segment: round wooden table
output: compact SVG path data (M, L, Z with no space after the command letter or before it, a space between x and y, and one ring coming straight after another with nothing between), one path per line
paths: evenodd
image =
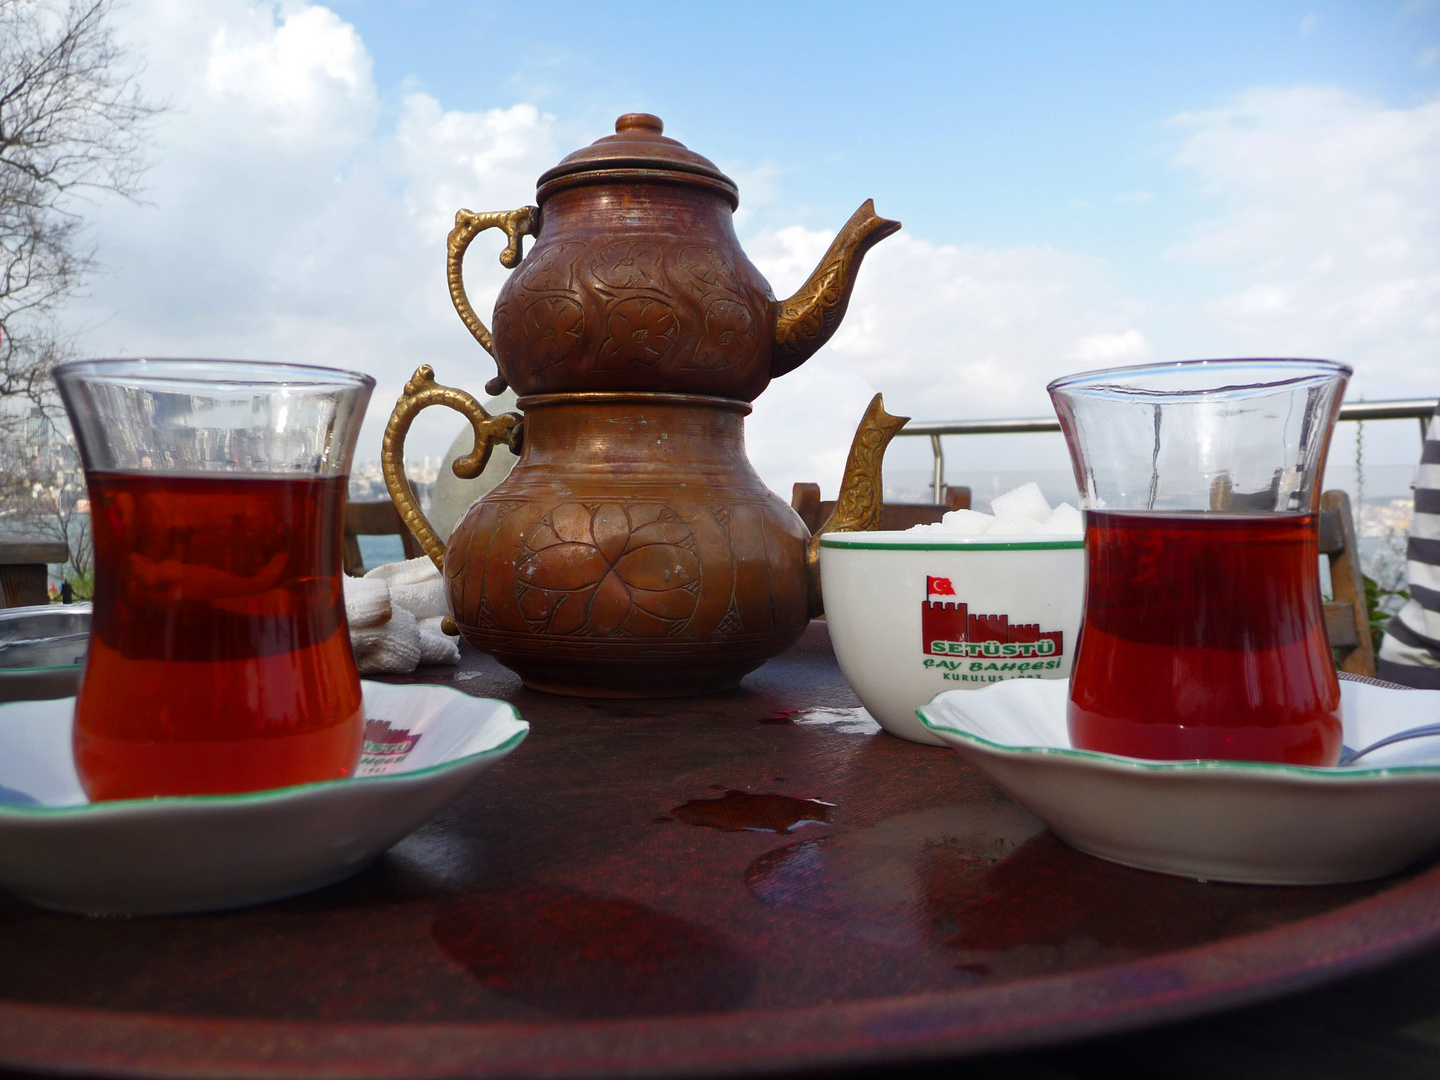
M1358 1075L1440 1065L1440 965L1422 950L1440 934L1440 869L1428 867L1367 884L1299 889L1207 884L1115 866L1068 849L952 752L878 734L838 672L823 623L815 622L799 644L726 693L704 698L645 701L575 700L526 691L510 673L467 647L460 667L423 669L414 679L513 701L534 727L529 740L440 816L349 881L298 899L227 913L151 919L87 919L48 913L0 896L0 1068L19 1074L241 1077L724 1075L912 1067L974 1055L976 1075L1090 1076L1142 1053L1165 1075L1245 1075L1247 1062L1273 1076L1308 1060L1311 1075L1337 1075L1352 1050ZM1410 954L1419 958L1326 990L1205 1020L1178 1021L1300 991Z

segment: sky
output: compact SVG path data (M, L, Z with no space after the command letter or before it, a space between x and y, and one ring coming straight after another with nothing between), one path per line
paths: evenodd
M747 425L749 452L766 483L786 497L794 480L816 480L832 496L855 423L875 390L893 413L931 419L1050 415L1045 383L1067 372L1140 361L1250 355L1326 357L1354 365L1350 399L1440 397L1440 0L1162 3L626 3L461 3L454 0L205 0L125 0L112 22L151 97L169 106L153 128L152 165L139 201L108 199L86 208L99 269L66 318L87 355L206 355L308 362L364 370L378 379L357 458L378 458L379 437L401 385L419 363L478 396L495 368L452 311L444 280L444 241L456 209L509 209L533 202L536 176L634 110L661 115L669 134L717 163L741 188L735 226L746 252L782 297L800 285L843 221L866 198L905 227L866 257L845 322L827 347L765 391ZM1066 468L1059 436L996 436L946 441L951 481L984 468ZM466 287L483 317L506 274L490 233L468 255ZM1414 422L1366 425L1367 461L1413 462L1418 444ZM463 421L431 409L412 429L410 457L441 453ZM926 439L898 439L886 469L929 468ZM1343 426L1331 459L1353 456L1353 425Z

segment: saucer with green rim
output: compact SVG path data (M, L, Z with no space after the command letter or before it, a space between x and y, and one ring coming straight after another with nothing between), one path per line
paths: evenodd
M1201 879L1260 884L1325 884L1366 880L1397 871L1440 851L1440 738L1419 739L1378 749L1354 766L1329 768L1228 761L1150 761L1071 748L1066 721L1068 682L1032 680L998 683L984 689L943 692L916 712L929 731L955 749L1067 843L1090 854L1133 867ZM1344 742L1359 747L1440 717L1440 691L1415 690L1341 679Z
M238 795L169 797L88 803L75 770L71 742L74 698L0 704L0 887L40 906L87 914L119 915L166 914L230 908L283 898L326 885L355 873L441 810L481 773L518 746L530 727L507 702L473 697L448 687L362 682L367 725L364 752L355 777Z

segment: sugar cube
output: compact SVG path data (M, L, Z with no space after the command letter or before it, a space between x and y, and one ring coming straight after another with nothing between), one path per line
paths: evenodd
M966 509L945 512L939 527L948 532L968 534L977 534L987 532L995 520L991 515Z
M1042 524L1027 516L1001 513L996 516L986 533L1013 535L1038 533L1042 531Z
M1081 534L1084 530L1083 516L1079 510L1067 503L1062 503L1053 510L1042 525L1042 531L1046 533L1069 534Z
M1037 483L1032 481L992 499L992 509L997 518L1004 517L1026 518L1037 524L1044 523L1051 513L1051 508Z

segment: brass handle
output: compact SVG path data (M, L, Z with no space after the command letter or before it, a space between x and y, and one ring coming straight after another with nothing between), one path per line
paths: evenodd
M505 232L508 242L499 257L502 265L508 269L516 267L522 259L522 236L539 236L540 211L536 207L527 206L516 210L476 213L463 209L457 211L454 227L449 234L447 245L447 279L453 304L465 325L483 348L494 358L493 336L470 304L463 285L462 262L469 245L478 234L490 228L498 228Z
M818 527L806 545L806 559L810 613L812 618L823 612L823 600L820 587L819 546L820 536L827 532L873 531L879 528L883 507L883 459L887 446L910 418L891 415L885 410L882 395L877 393L872 399L858 426L850 448L835 508L829 519Z
M407 383L393 410L382 440L382 469L388 491L405 525L420 543L425 552L442 572L445 547L422 512L404 471L404 440L416 416L431 405L443 405L461 413L470 421L475 435L474 450L453 462L452 471L461 479L473 479L483 471L496 443L503 443L518 453L521 418L515 414L490 415L474 397L463 391L435 383L433 368L422 364Z

